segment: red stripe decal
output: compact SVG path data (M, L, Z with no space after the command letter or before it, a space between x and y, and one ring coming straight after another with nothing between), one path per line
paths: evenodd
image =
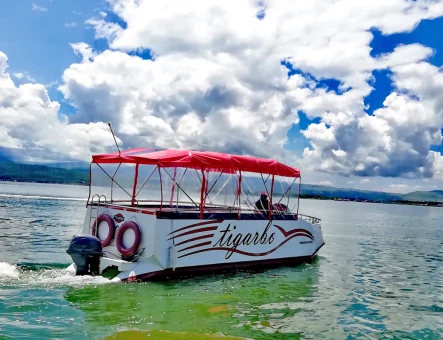
M213 237L214 234L210 234L208 235L204 235L197 237L191 239L185 240L176 244L175 245L175 246L179 246L183 244L189 243L190 242L202 239L209 238Z
M183 236L187 235L201 232L217 230L218 226L214 226L216 227L207 227L193 230L177 235L175 235L168 239L169 240Z
M274 224L274 225L284 236L286 238L291 235L298 232L303 232L309 234L311 239L313 239L313 235L308 230L302 229L294 229L287 232L280 226Z
M205 242L193 245L183 249L182 249L177 252L180 252L191 249L203 246L209 245L213 242L209 241L207 242Z
M168 236L174 233L187 229L197 226L205 225L207 224L220 223L224 221L222 220L210 220L212 221L207 221L194 224L183 227L173 231L166 236Z
M277 246L274 248L266 252L260 253L251 253L247 252L234 248L223 247L209 248L199 250L186 254L180 256L177 258L180 258L199 253L216 250L221 250L229 252L232 252L247 256L264 256L268 255L272 253L278 249L287 242L293 238L299 236L304 236L310 238L307 234L303 233L295 233L290 236L290 237L286 239Z

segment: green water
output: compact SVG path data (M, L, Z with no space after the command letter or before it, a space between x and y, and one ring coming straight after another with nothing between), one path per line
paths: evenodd
M56 339L205 339L222 337L259 339L443 339L443 257L442 208L394 206L377 204L305 200L301 202L302 212L322 218L323 233L326 243L315 262L292 268L282 268L258 272L244 272L216 275L157 283L129 284L112 284L104 278L73 277L63 269L71 262L65 250L71 236L79 231L84 217L84 202L77 199L83 197L85 187L4 184L0 182L0 338L11 339L29 338ZM61 200L56 197L73 197Z

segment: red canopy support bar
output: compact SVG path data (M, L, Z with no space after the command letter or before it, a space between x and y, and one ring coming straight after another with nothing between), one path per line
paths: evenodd
M272 217L272 207L273 197L274 181L274 177L276 176L272 175L271 187L270 192L270 196L269 209L268 218L271 219Z
M135 204L136 194L136 190L138 179L138 175L139 165L137 162L135 169L134 181L133 185L132 198L131 203L133 207Z
M205 173L204 169L201 170L202 174L202 182L200 200L200 219L204 218L203 217L204 201L204 196L206 184L206 180Z
M297 201L297 217L298 219L299 209L299 205L301 190L301 177L300 175L299 182L298 198Z
M162 180L161 169L159 165L157 168L159 173L160 187L160 196L161 196L159 212L163 211L162 210L163 197Z
M237 190L238 209L238 211L237 219L240 219L241 217L241 203L242 183L242 174L240 170L239 174Z
M94 163L91 163L89 169L89 190L88 199L86 204L86 208L88 205L91 197L92 185L92 164Z
M176 177L177 169L175 166L174 170L173 181L171 189L170 203L170 207L172 208L172 204L173 200L174 192L176 184Z

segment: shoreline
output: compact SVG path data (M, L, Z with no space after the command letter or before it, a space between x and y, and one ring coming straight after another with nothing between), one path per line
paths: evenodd
M372 203L379 204L386 204L407 205L424 206L443 207L443 202L429 201L418 201L396 200L380 200L362 199L346 198L330 197L317 195L301 194L300 199L328 200L344 202Z
M368 198L363 198L343 197L322 195L310 194L300 194L300 199L327 200L331 201L350 202L385 204L408 205L421 206L443 207L443 202L433 201L412 201L397 199L399 200L375 200ZM13 184L41 184L64 185L72 185L80 187L88 187L90 184L83 182L70 182L48 181L38 181L10 180L0 179L0 183L3 182ZM297 196L290 196L293 198L297 198Z

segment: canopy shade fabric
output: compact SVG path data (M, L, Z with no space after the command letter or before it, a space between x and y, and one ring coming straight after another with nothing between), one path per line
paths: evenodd
M122 163L143 164L156 165L160 167L172 167L193 168L212 171L223 171L228 173L232 173L236 171L250 172L275 175L287 177L300 177L300 173L299 169L288 166L274 160L270 159L259 158L221 153L217 152L201 151L179 150L164 150L145 148L137 148L124 151L106 154L93 155L92 162L100 164L113 163Z

